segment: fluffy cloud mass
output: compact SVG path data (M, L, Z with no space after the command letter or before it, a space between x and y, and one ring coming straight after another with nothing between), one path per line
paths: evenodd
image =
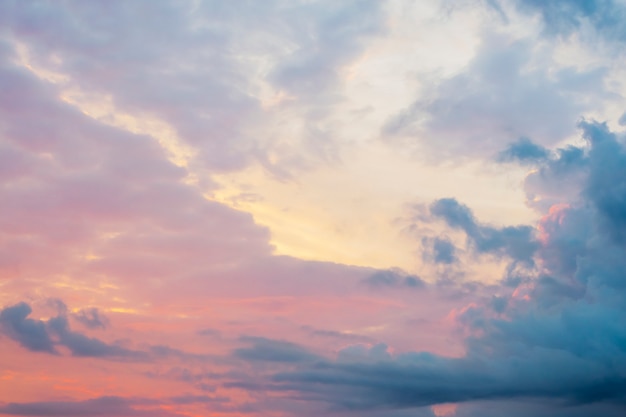
M443 217L450 227L462 227L470 244L479 252L503 252L513 262L532 259L536 262L514 289L502 283L498 289L500 295L489 302L475 304L459 311L456 318L466 333L466 354L457 358L449 358L425 352L408 352L394 355L370 356L377 347L365 352L365 362L343 361L319 361L315 366L274 374L269 385L273 389L307 393L320 400L350 409L406 408L443 403L495 400L502 401L527 401L544 404L544 415L569 415L579 407L593 404L606 415L621 415L626 404L623 388L626 381L626 332L621 324L626 318L624 306L624 220L626 148L617 135L609 131L605 124L584 122L580 125L587 143L579 151L584 155L572 169L583 171L585 179L576 198L561 205L555 205L539 222L534 243L529 241L530 230L517 228L492 229L477 226L468 208L451 199L438 200L431 207L432 215ZM536 176L546 175L568 155L558 151L554 157L540 163ZM518 245L522 241L524 257L507 250L510 237ZM548 181L568 181L568 176L557 174Z
M228 2L224 1L6 1L0 3L0 360L0 416L312 416L431 417L622 416L626 408L626 140L624 132L624 5L617 1L436 1L428 4L402 0Z

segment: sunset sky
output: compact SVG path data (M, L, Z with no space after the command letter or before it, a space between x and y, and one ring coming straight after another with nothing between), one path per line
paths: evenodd
M626 409L626 1L611 0L0 0L0 415L46 417L318 417L623 417Z

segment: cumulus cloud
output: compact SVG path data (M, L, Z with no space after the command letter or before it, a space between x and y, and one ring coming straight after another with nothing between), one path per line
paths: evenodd
M39 318L28 303L11 304L0 311L0 335L13 356L4 360L19 392L45 392L39 401L0 403L0 414L40 416L170 416L174 407L190 415L211 412L325 415L316 402L332 405L330 414L343 415L346 409L370 416L434 416L428 405L459 402L458 416L514 415L561 416L622 415L626 382L624 284L626 157L623 137L600 123L582 122L586 145L551 149L574 132L573 120L604 98L607 69L543 65L538 53L545 39L521 39L486 31L475 56L462 71L437 81L406 109L390 119L383 133L427 140L440 154L478 156L531 165L534 170L524 182L529 204L543 215L538 224L497 227L476 217L468 206L453 198L439 199L429 206L424 219L467 237L467 248L443 235L422 240L423 258L448 271L458 267L459 251L510 261L502 286L463 283L463 296L451 299L449 286L428 284L415 274L310 261L275 255L269 230L255 223L252 215L216 202L214 175L244 170L257 162L282 177L334 152L333 118L343 93L345 70L368 50L363 74L387 64L369 42L396 24L385 16L387 4L376 1L163 1L147 6L139 2L0 2L0 253L0 276L5 296L33 300L39 293L83 302L81 306L106 305L111 313L91 307L72 312L58 297L48 301L53 317ZM621 22L608 20L619 8L615 2L520 2L520 9L537 14L561 35L590 22L609 39L620 39ZM132 398L138 374L163 376L170 384L187 383L195 390L157 399ZM86 393L104 389L100 376L118 376L119 392L127 388L130 396L70 400L77 379ZM454 343L446 325L454 321L465 338L465 352L453 358L434 353L405 351L426 345L444 349ZM55 387L28 379L50 362L49 374L82 373ZM284 340L296 328L312 347ZM112 341L117 331L132 335L135 346ZM184 164L169 154L180 147L191 149ZM220 395L231 389L249 390L230 399ZM193 370L172 367L181 361L195 364ZM155 129L141 129L142 122L160 121ZM267 334L263 337L233 338L233 334ZM448 312L451 302L472 304ZM112 330L108 316L126 326ZM99 363L88 371L77 363ZM172 338L180 348L167 345Z
M478 250L505 252L515 259L533 261L534 278L512 290L500 289L505 296L495 296L485 302L471 304L455 313L456 320L466 334L466 353L457 359L426 352L392 353L383 345L369 347L355 346L333 360L327 359L312 366L300 365L273 375L264 389L283 391L332 404L342 409L358 410L414 408L444 403L470 403L468 407L459 408L457 416L479 415L478 410L497 410L516 401L529 401L531 405L511 408L507 415L524 416L533 409L533 415L566 416L597 412L610 416L620 416L626 406L626 331L621 324L626 318L624 303L626 296L624 223L626 150L622 135L611 132L604 123L584 122L580 126L586 141L575 168L582 172L577 195L550 210L539 222L536 240L527 228L495 229L478 224L469 208L451 199L438 200L431 207L431 212L445 220L450 227L464 230ZM543 161L544 168L558 165L560 158L569 159L570 150L555 152L551 158ZM509 245L525 247L522 257ZM565 170L560 180L567 181L571 178ZM547 178L548 185L557 178Z

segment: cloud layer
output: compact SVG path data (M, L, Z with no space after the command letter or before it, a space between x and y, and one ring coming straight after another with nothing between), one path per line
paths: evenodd
M0 1L0 414L10 416L311 416L428 417L623 415L626 408L626 276L626 136L618 129L624 124L623 5L616 1L436 1L429 4L400 0L222 2L218 1L39 2Z

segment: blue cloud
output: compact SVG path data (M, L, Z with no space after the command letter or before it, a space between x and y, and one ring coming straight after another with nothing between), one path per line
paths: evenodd
M519 261L529 264L533 264L533 256L538 247L534 234L533 228L529 226L510 226L499 228L479 224L469 208L452 198L445 198L433 202L430 207L430 211L433 216L444 220L450 227L463 230L467 236L471 246L478 254L490 254L509 257L515 261Z
M383 344L372 347L357 346L348 350L356 354L340 355L334 360L325 359L312 366L302 364L274 374L266 383L254 388L299 394L331 404L334 409L363 410L386 410L409 409L444 403L468 403L457 411L458 416L498 415L507 405L524 402L524 406L512 408L504 414L514 416L583 416L597 414L614 417L623 415L626 404L626 300L626 240L626 146L618 134L609 131L606 124L586 121L580 124L586 144L576 150L571 147L555 152L541 163L550 175L545 178L545 192L551 192L552 181L578 178L578 191L569 201L546 214L539 222L541 241L535 240L529 227L495 228L478 223L469 208L452 199L442 199L432 203L431 213L453 227L464 231L478 252L497 252L518 260L534 258L540 266L526 265L530 273L517 290L504 285L496 289L502 294L469 306L460 313L457 320L468 332L465 355L456 359L426 352L390 353Z
M594 27L596 31L609 40L622 41L626 40L626 5L622 2L611 0L517 0L518 7L524 11L539 13L543 19L546 33L568 36L580 29L583 24L587 23Z
M518 161L524 163L536 163L544 160L550 155L547 149L534 143L529 139L525 137L522 137L512 144L498 155L498 159L501 161Z
M57 354L54 344L47 331L45 323L39 320L28 318L32 311L31 307L27 304L22 302L13 306L7 307L0 311L0 331L6 336L17 342L23 347L29 350L37 352L43 352Z
M270 339L262 337L244 337L240 340L249 344L249 347L238 348L233 351L232 355L237 358L252 362L298 363L299 362L310 362L319 360L320 357L293 343L285 341Z
M433 262L437 264L451 265L457 262L456 248L449 238L442 236L444 237L426 238L422 238L422 245L424 249L422 256L424 260Z
M398 269L390 269L388 270L379 270L363 279L362 282L373 288L404 288L417 289L425 286L425 282L419 277L415 275L409 275Z

